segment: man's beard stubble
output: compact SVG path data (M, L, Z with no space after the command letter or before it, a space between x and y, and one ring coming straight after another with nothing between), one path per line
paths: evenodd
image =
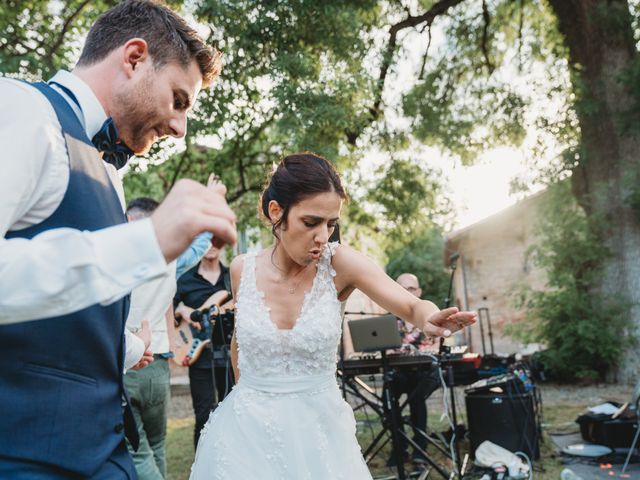
M119 135L120 140L124 143L137 155L146 154L152 145L153 140L148 138L151 135L152 129L159 119L159 116L153 105L153 102L150 94L152 86L151 79L148 78L143 80L135 87L130 90L117 95L115 101L116 109L119 113L117 118L114 118Z

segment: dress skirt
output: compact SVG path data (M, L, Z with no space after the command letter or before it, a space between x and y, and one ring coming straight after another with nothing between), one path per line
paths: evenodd
M372 478L362 456L356 437L355 421L352 409L342 398L334 374L262 378L243 373L238 384L211 415L201 434L191 475L191 480L314 480L368 480Z

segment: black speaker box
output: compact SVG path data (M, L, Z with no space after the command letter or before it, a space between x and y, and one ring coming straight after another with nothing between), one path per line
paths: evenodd
M636 418L623 418L612 419L611 415L595 414L589 412L578 417L576 421L580 426L581 433L582 437L585 441L606 446L610 448L629 448L635 435L638 425ZM609 402L614 404L616 402Z
M519 392L499 393L486 392L467 393L465 397L469 430L471 449L474 455L477 448L483 441L488 440L514 453L520 451L528 455L532 459L539 459L539 442L536 417L534 390L527 392L517 393Z

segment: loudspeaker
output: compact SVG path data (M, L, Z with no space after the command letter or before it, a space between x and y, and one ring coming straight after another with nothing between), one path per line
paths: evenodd
M581 433L582 437L585 441L606 446L610 448L629 448L637 431L638 425L636 418L620 418L612 419L611 415L599 414L594 414L589 412L578 417L576 421L580 426ZM618 406L615 402L609 402Z
M488 440L514 453L518 451L524 452L532 459L539 459L539 444L534 397L534 390L522 393L510 392L509 394L503 393L482 392L478 393L467 393L465 397L471 448L472 454L483 441Z

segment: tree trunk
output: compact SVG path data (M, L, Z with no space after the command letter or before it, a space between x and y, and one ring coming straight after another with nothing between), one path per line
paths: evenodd
M556 15L568 49L574 90L579 97L576 107L580 126L582 147L579 164L575 169L572 179L573 190L579 203L590 217L602 222L601 239L612 254L605 261L601 280L594 290L610 299L631 302L630 311L636 335L640 328L640 226L638 213L631 206L629 198L635 189L640 188L639 164L640 142L633 132L624 132L621 125L622 114L635 101L620 80L620 75L637 60L637 52L632 34L631 17L627 0L548 0ZM618 380L635 382L639 379L640 367L638 346L629 348L619 363Z

